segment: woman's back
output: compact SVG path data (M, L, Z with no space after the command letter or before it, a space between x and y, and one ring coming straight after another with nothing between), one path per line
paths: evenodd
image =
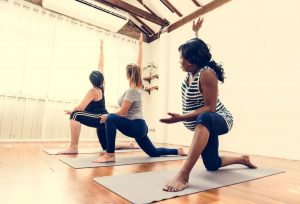
M93 88L96 94L97 94L94 100L89 103L85 109L85 111L91 112L93 113L106 114L108 113L106 109L105 104L104 90L103 88L99 89Z
M119 106L121 106L124 100L132 103L127 113L126 118L133 120L136 119L143 119L142 104L142 98L143 90L138 88L131 88L125 91L125 92L120 98L118 102L119 104Z

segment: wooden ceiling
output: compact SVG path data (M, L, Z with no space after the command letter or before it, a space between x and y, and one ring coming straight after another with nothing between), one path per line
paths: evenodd
M93 0L116 9L124 11L128 13L130 19L124 27L117 32L133 38L138 39L139 33L142 32L144 36L145 41L149 43L159 38L160 34L163 32L171 32L176 29L198 17L219 7L232 0ZM32 3L42 6L42 0L25 0Z

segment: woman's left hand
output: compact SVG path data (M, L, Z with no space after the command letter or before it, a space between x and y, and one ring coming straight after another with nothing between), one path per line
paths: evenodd
M160 118L160 122L165 123L173 123L180 122L181 120L181 115L176 113L169 113L167 114L171 116L172 117L161 119Z
M192 29L195 33L196 37L198 37L198 32L199 30L202 26L204 19L204 18L200 16L196 22L194 20L193 23Z
M71 115L72 111L68 110L64 110L65 114L70 115Z
M143 35L144 34L140 33L139 40L139 45L141 46L143 42Z
M101 115L100 119L100 123L105 123L106 119L108 114L104 114L102 115Z

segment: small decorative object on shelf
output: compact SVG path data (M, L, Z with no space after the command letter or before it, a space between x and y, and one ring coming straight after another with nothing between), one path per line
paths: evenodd
M152 62L150 63L142 69L145 70L149 70L149 76L145 77L143 77L143 80L148 81L149 84L151 84L151 80L156 79L154 78L158 79L159 77L159 75L155 73L155 71L157 68L157 66ZM149 86L151 87L146 87L144 88L146 92L147 91L150 94L151 91L154 90L158 90L158 86Z
M144 71L149 70L149 76L155 75L155 70L157 70L157 66L152 62L147 65L148 66L143 67L143 69Z

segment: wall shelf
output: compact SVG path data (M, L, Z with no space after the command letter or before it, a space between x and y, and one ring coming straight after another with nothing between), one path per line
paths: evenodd
M155 79L156 77L158 80L159 76L160 75L156 74L151 76L145 77L144 76L143 80L148 81L149 85L151 82L151 80Z
M149 84L151 84L151 80L156 79L160 78L159 77L159 75L157 74L152 75L147 77L144 77L143 80L148 81ZM150 96L150 92L153 90L158 90L158 86L147 86L149 87L144 87L144 90L148 92Z
M146 91L150 94L151 91L154 90L158 90L158 86L153 86L151 87L145 87L144 90Z

